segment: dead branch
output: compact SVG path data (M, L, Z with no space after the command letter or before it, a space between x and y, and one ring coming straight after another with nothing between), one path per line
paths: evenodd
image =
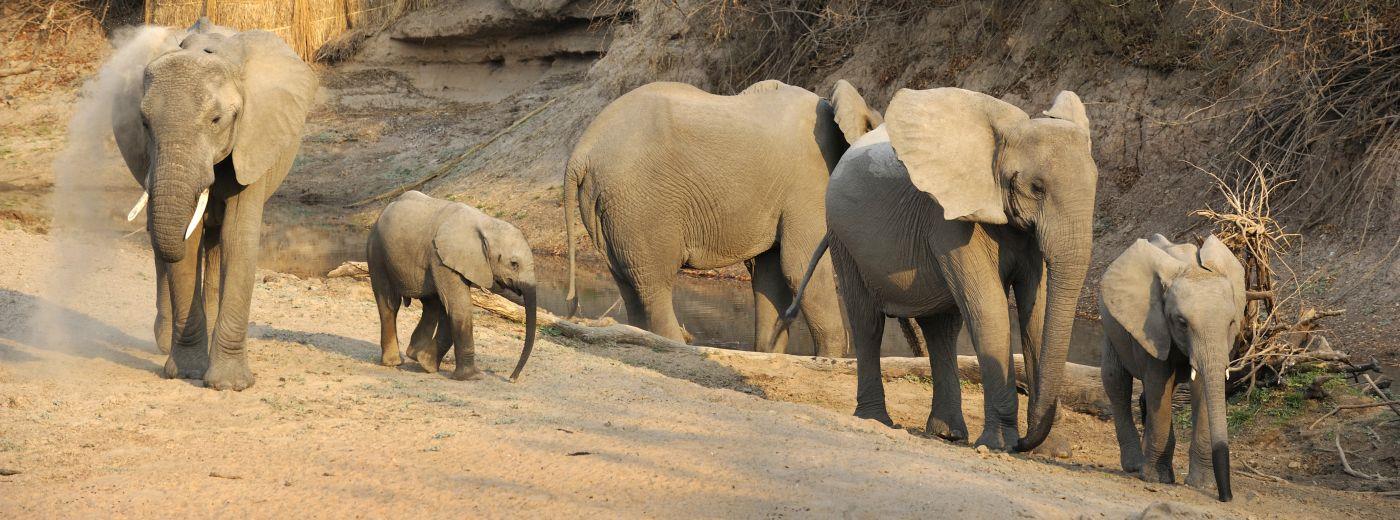
M1253 476L1262 480L1271 481L1277 483L1284 483L1288 480L1279 477L1264 473L1251 465L1245 460L1240 460L1242 466L1252 473L1244 473L1248 476Z
M1349 463L1345 451L1341 448L1340 439L1341 435L1338 431L1334 438L1338 455L1345 473L1352 476L1369 480L1374 480L1387 481L1392 480L1378 474L1376 475L1371 475L1355 470Z
M1325 419L1345 409L1359 409L1372 408L1382 406L1390 406L1393 410L1398 405L1400 405L1400 401L1396 401L1392 400L1373 403L1368 403L1349 405L1336 405L1332 410L1315 420L1308 428L1310 430Z
M439 167L430 174L418 180L383 193L365 198L345 205L346 208L353 208L395 197L408 191L416 189L451 172L464 161L473 156L503 136L509 133L542 112L560 99L569 95L581 88L582 84L566 94L553 98L525 115L509 126Z
M606 320L591 320L581 323L561 318L541 309L537 311L537 326L553 328L561 336L592 344L617 344L641 346L658 352L687 353L730 364L759 362L848 375L856 374L856 364L854 359L753 352L690 345L659 336L643 329ZM1060 403L1073 410L1098 415L1108 414L1110 406L1099 377L1100 369L1066 362L1066 377L1060 392ZM499 295L472 288L472 303L479 308L507 320L517 323L524 323L524 308ZM929 359L922 357L896 358L881 358L882 375L891 379L909 376L932 377ZM974 383L981 383L981 372L978 357L961 355L957 358L958 378ZM1026 385L1028 380L1022 355L1013 355L1017 381Z

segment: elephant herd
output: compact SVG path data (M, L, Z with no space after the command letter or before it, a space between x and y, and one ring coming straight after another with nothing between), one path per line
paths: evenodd
M885 404L879 356L886 317L915 321L927 340L934 390L926 431L951 440L967 439L954 348L959 329L967 328L980 363L985 420L975 444L998 450L1028 451L1061 442L1051 436L1075 312L1091 256L1097 176L1086 109L1074 92L1061 91L1039 117L989 95L956 88L897 91L883 116L869 106L850 83L837 81L829 98L770 79L729 97L711 94L684 83L652 83L619 97L600 112L581 136L566 164L563 197L569 252L569 299L574 309L575 210L620 289L630 324L684 342L671 296L678 270L748 264L755 298L754 338L783 352L789 323L802 314L823 357L855 353L858 369L856 415L893 425ZM130 68L113 101L113 130L126 164L145 191L131 218L149 202L148 224L157 272L155 343L168 354L165 376L203 379L209 388L241 390L254 384L244 346L263 206L293 165L317 76L279 37L263 31L237 32L202 20L188 30L146 28L105 66ZM1124 469L1150 481L1173 482L1171 396L1176 384L1192 380L1194 431L1187 484L1216 487L1221 501L1230 499L1224 388L1228 355L1244 306L1243 268L1214 236L1200 244L1173 244L1159 235L1136 243L1109 265L1100 284L1104 335L1102 375L1112 408ZM402 363L395 320L400 307L417 298L424 308L405 354L431 373L455 347L455 380L479 379L473 350L470 287L516 294L528 312L524 348L511 379L518 377L534 344L537 285L530 246L519 229L468 206L408 191L386 207L368 235L367 253L385 366ZM1018 432L1018 399L1009 310L1013 301L1029 383L1026 434ZM1144 434L1139 436L1132 414L1132 379L1141 379Z

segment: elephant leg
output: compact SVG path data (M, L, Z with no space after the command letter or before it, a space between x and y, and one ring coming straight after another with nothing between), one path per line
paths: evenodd
M833 258L840 258L841 265L852 267L841 271L840 293L848 319L849 329L857 363L857 404L854 415L859 418L876 420L890 427L895 427L886 406L880 358L881 344L886 317L877 306L875 300L860 282L853 263L839 241L832 238L830 250Z
M435 333L443 322L446 314L442 301L436 297L428 297L421 299L423 310L422 317L412 333L407 355L418 362L427 373L435 373L439 370L442 357L445 352L439 353L438 345L435 337Z
M387 274L377 271L379 266L371 267L371 286L379 314L380 328L381 364L387 366L398 366L403 362L400 354L397 333L397 315L402 305L402 298L392 287Z
M956 342L963 321L958 313L922 317L917 319L926 341L931 369L933 389L931 409L926 425L927 432L952 441L961 441L967 439L967 429L963 415L961 389L956 357Z
M201 254L200 239L203 226L201 222L185 243L186 251L182 260L165 266L171 313L171 341L170 354L164 366L164 375L169 378L198 379L206 376L210 366L209 344L206 328L207 324L200 287L200 274Z
M255 377L248 365L246 351L246 335L259 251L264 196L262 186L254 183L227 201L220 239L223 252L223 266L224 278L219 296L220 312L215 323L214 341L211 346L209 371L205 375L206 388L240 391L254 385Z
M754 340L755 347L771 343L774 353L786 353L789 336L785 329L776 339L772 337L778 317L791 303L793 295L784 276L779 254L776 250L770 250L754 258L751 273L755 305Z
M1143 452L1139 433L1132 417L1132 400L1133 380L1130 374L1124 369L1108 339L1104 337L1102 346L1101 379L1110 403L1117 441L1120 449L1120 463L1123 470L1129 473L1137 473L1143 468Z
M464 283L445 283L441 281L438 284L438 296L444 311L444 316L450 324L451 336L454 345L455 367L451 378L457 380L476 380L481 378L481 373L476 366L474 345L472 312L473 308L470 292L470 286ZM461 280L455 277L434 276L439 280ZM441 271L447 271L447 267L441 267Z
M836 279L830 253L818 262L806 289L805 297L799 302L802 315L811 334L817 355L825 357L846 357L849 347L837 295ZM796 219L784 219L780 246L782 269L787 281L789 293L795 292L801 284L814 252L825 236L824 220Z
M1175 439L1172 421L1172 405L1171 401L1175 388L1175 370L1149 369L1144 375L1143 389L1146 405L1144 431L1144 465L1142 469L1142 479L1150 482L1175 483L1172 461L1175 450Z
M1028 409L1033 408L1039 393L1038 382L1036 378L1043 340L1046 304L1045 299L1046 293L1043 263L1038 254L1028 262L1034 266L1013 285L1021 334L1020 338L1028 391ZM1032 451L1038 454L1061 458L1068 458L1073 454L1070 442L1062 435L1052 429L1046 440Z
M984 428L975 445L983 445L993 450L1004 451L1014 448L1018 439L1017 417L1018 413L1018 396L1016 390L1015 370L1009 344L1009 322L1006 300L1001 289L987 288L980 290L979 298L966 298L965 318L969 326L970 335L978 356L984 391ZM964 289L968 291L978 291L978 289Z
M203 296L204 313L207 321L216 322L220 311L219 298L221 290L223 276L222 267L222 256L223 252L218 235L218 230L206 232L203 237L204 249L204 263L202 271L202 285L201 289ZM208 339L209 344L213 344L213 328L208 326L208 331L211 335Z
M1208 421L1207 406L1203 391L1198 386L1198 381L1192 381L1191 392L1192 418L1192 437L1188 465L1188 473L1184 483L1190 486L1200 489L1213 489L1216 483L1214 479L1212 453L1212 443Z
M688 341L676 317L672 301L672 287L677 272L681 266L680 260L650 263L645 267L633 267L626 265L618 265L617 254L610 254L610 269L619 288L627 309L629 324L652 332L658 335L683 343Z
M156 291L156 315L153 326L155 342L159 352L169 355L174 335L172 322L173 318L172 301L170 282L170 266L156 257L155 261Z

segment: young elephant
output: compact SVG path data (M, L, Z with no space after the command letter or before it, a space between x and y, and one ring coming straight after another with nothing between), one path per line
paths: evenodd
M1175 441L1172 425L1171 399L1178 380L1191 378L1193 433L1187 485L1207 489L1212 470L1220 501L1231 501L1225 391L1229 353L1238 333L1246 297L1243 267L1230 250L1213 235L1198 249L1192 244L1172 244L1159 234L1149 240L1139 240L1109 265L1101 282L1101 312L1104 331L1101 376L1112 407L1122 467L1150 482L1174 483L1172 464ZM1132 379L1143 380L1144 438L1141 442L1131 414Z
M526 315L524 347L510 380L517 380L533 348L536 320L536 288L531 249L520 230L464 204L435 199L417 191L409 191L387 206L371 230L368 243L368 266L381 323L382 364L395 367L401 363L395 322L400 305L419 298L423 306L423 317L413 332L407 354L430 373L436 372L449 347L455 346L456 367L451 378L459 380L480 379L473 347L471 285L497 292L507 288L523 298Z

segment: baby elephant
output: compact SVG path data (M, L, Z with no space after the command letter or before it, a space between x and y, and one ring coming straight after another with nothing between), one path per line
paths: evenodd
M381 324L382 364L395 367L401 363L396 328L397 311L413 299L421 300L424 315L413 332L407 354L430 373L436 372L449 347L455 346L456 367L451 378L459 380L479 379L473 344L471 285L498 293L507 288L523 298L526 315L524 347L510 380L517 380L533 348L536 320L536 289L531 250L522 233L511 225L464 204L436 199L416 191L409 191L387 206L371 230L368 243L368 266Z
M1101 373L1106 392L1111 402L1122 467L1127 472L1141 472L1141 478L1150 482L1174 483L1172 460L1175 445L1171 399L1178 381L1191 378L1193 432L1187 485L1208 489L1212 472L1220 501L1231 501L1225 391L1229 353L1238 335L1246 298L1243 266L1222 242L1211 235L1200 248L1190 244L1172 244L1159 234L1149 240L1139 240L1110 264L1102 277L1100 307L1104 331ZM1131 414L1132 379L1143 380L1144 435L1141 442Z

